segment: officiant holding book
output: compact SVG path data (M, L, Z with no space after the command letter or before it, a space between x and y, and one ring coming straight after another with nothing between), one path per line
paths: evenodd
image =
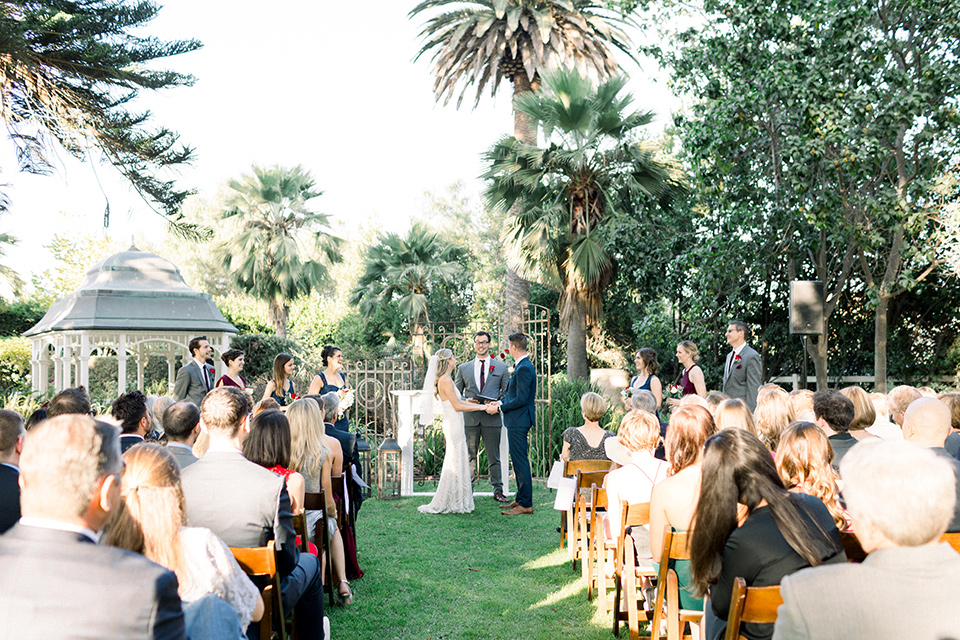
M475 358L458 366L454 384L466 400L473 399L482 402L498 400L506 391L510 375L506 364L492 358L490 354L491 338L490 334L484 331L479 331L474 336L473 346L476 354ZM475 479L477 475L477 461L480 438L482 434L485 449L487 454L490 479L494 492L494 498L501 503L510 502L503 492L501 471L500 450L502 418L499 413L492 415L483 411L464 412L465 432L469 456L471 477Z

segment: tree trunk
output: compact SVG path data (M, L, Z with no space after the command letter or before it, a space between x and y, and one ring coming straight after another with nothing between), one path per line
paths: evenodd
M578 379L589 380L590 372L588 365L586 339L587 335L586 326L586 304L579 298L569 302L575 306L575 311L571 318L567 331L567 380L574 380Z
M277 335L282 338L286 338L286 330L287 318L289 307L281 301L273 300L269 303L268 312L268 318Z
M508 267L505 285L504 338L515 332L523 331L528 314L530 283ZM514 109L514 136L522 142L533 145L537 144L537 129L530 117ZM525 71L521 70L513 77L514 87L514 99L518 96L537 89L539 85L539 80L531 83L527 76ZM511 216L516 216L519 210L516 204L509 212Z
M826 333L816 336L816 341L812 340L808 341L808 352L814 364L817 390L823 390L828 388L827 370L828 358L827 320L825 316L824 327Z
M882 393L886 393L887 389L887 348L888 316L889 298L881 296L876 307L875 318L875 391Z

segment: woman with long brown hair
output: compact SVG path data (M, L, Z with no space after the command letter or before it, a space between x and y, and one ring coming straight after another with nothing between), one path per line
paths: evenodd
M639 390L644 389L650 391L653 395L656 401L656 407L658 411L661 406L663 395L662 383L657 375L659 367L656 353L653 349L647 348L641 348L636 354L635 359L635 363L637 367L637 375L632 378L629 387L632 390Z
M295 362L292 355L285 353L280 353L274 358L272 379L268 381L261 401L272 397L280 406L286 406L288 402L296 399L293 382L291 378L295 371Z
M740 429L726 429L708 438L704 447L700 496L694 516L694 528L690 543L693 586L698 595L710 594L711 606L705 607L704 624L707 640L715 640L724 633L734 579L741 576L749 586L778 585L782 577L803 568L830 562L844 562L845 556L837 528L830 513L820 500L805 494L788 492L779 477L770 453L756 435ZM744 624L741 634L754 640L771 638L774 625Z
M121 492L123 503L105 531L102 543L136 552L173 571L177 576L180 597L185 602L193 602L209 594L216 594L236 610L241 628L245 630L249 623L261 619L264 607L259 591L239 566L226 544L209 529L186 526L184 501L178 465L172 455L159 445L147 443L130 448L123 456L126 467Z
M795 422L788 427L782 435L777 449L775 462L778 473L785 487L791 491L804 493L819 498L827 507L840 531L846 531L849 523L848 516L838 500L838 476L832 467L833 451L825 434L818 426L809 422Z

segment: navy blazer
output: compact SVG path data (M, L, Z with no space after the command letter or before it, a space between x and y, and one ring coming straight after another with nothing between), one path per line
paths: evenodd
M506 394L500 408L503 415L504 426L508 428L531 427L536 424L536 410L535 406L537 382L535 368L527 356L517 364L508 384Z

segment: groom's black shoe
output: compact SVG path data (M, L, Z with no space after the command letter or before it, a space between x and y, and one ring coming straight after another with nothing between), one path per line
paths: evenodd
M496 501L500 503L509 503L510 499L505 496L502 491L498 490L499 491L495 491L494 496L493 496Z

